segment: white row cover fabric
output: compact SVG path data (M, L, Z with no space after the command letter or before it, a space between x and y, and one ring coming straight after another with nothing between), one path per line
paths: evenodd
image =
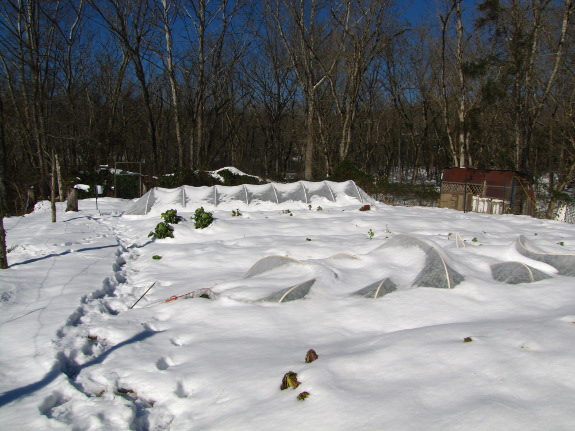
M269 203L286 206L301 205L299 206L315 205L338 206L356 204L362 204L372 201L370 197L351 180L342 183L327 181L316 182L302 181L287 184L277 183L270 183L262 185L214 186L205 186L201 187L183 186L173 189L153 188L136 201L125 211L125 215L145 215L149 213L159 213L168 209L187 210L193 210L201 206L207 209L217 208L226 209L244 208L261 204Z
M495 280L509 284L515 284L530 283L550 278L550 276L522 262L510 261L494 264L491 266L492 274Z
M378 281L367 286L355 292L353 295L360 296L367 298L372 298L376 299L382 297L387 294L397 290L397 285L393 281L386 277L384 280Z
M266 272L274 270L283 266L292 264L299 265L305 265L305 263L299 260L290 257L284 256L279 256L269 256L261 259L256 262L247 272L244 277L249 278L259 275Z
M260 300L261 303L262 301L269 302L278 302L276 303L288 302L300 299L304 299L309 293L312 287L316 280L312 279L280 291L276 292L269 296Z
M464 271L464 267L457 264L457 259L432 241L423 240L409 234L398 234L362 257L347 253L339 253L330 257L318 260L298 260L291 257L274 255L262 258L252 265L241 280L223 284L221 294L237 299L259 302L288 302L306 298L316 295L331 295L334 284L338 285L338 274L342 265L352 271L359 271L367 274L378 273L378 265L385 266L391 254L399 257L393 265L401 267L401 273L412 271L413 276L405 278L388 271L379 271L380 277L373 279L358 290L344 291L339 293L359 297L376 299L397 291L414 288L424 287L451 289L464 281L464 276L458 271ZM524 263L515 261L491 263L491 279L508 284L531 283L551 278L553 276ZM555 267L560 275L573 275L575 255L534 251L532 247L527 247L525 238L520 236L515 246L520 253L532 259L544 262ZM356 262L349 266L345 261Z
M224 289L221 293L239 299L260 302L287 302L306 298L319 289L325 294L334 281L338 279L337 271L333 266L338 266L340 261L363 261L360 257L347 253L340 253L320 261L308 260L301 261L291 257L275 255L264 257L255 262L241 280L223 285ZM452 289L463 280L463 276L451 266L439 247L410 235L400 234L387 241L382 245L368 254L367 257L379 254L377 250L393 249L392 250L416 248L422 251L425 258L423 266L408 286L405 281L397 283L388 277L379 279L350 294L356 296L376 299L400 289L426 287ZM365 266L358 266L357 270L370 272L367 261ZM409 267L413 262L405 261L404 266Z
M559 275L575 276L575 254L555 253L547 253L535 250L533 246L529 245L525 236L521 235L517 240L515 245L518 252L524 256L537 261L546 263L557 269Z
M452 268L448 263L445 256L441 253L437 247L433 246L427 242L413 236L405 234L401 234L394 237L378 248L380 249L396 247L400 248L411 247L417 247L425 253L426 257L424 268L422 269L413 283L413 287L430 287L451 289L463 281L464 277Z

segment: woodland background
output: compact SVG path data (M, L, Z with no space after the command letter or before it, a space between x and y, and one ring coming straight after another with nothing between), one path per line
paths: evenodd
M518 170L535 178L546 176L551 196L560 196L573 179L575 168L575 60L572 0L437 0L413 4L392 0L3 0L0 5L0 206L11 215L24 210L28 190L33 186L38 198L65 198L67 188L83 174L117 162L139 162L147 178L175 172L182 181L195 171L229 166L277 180L337 178L338 173L365 172L369 180L411 182L438 178L442 168L452 166Z

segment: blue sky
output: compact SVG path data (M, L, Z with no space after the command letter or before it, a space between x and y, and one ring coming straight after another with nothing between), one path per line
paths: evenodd
M406 9L405 17L414 25L422 20L430 20L437 19L437 15L438 11L445 10L447 1L445 0L398 0L398 7ZM462 9L465 15L467 15L474 11L476 6L479 2L479 0L464 0L462 3Z

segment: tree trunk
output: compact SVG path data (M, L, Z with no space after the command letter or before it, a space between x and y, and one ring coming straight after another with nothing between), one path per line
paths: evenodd
M459 149L454 141L452 133L452 127L450 117L450 107L447 80L447 60L446 56L447 44L447 30L449 21L453 8L448 12L446 18L440 15L440 19L442 23L441 44L441 67L442 107L441 105L442 115L444 121L445 131L450 149L452 162L455 167L460 167Z
M55 155L52 149L51 160L51 184L50 191L51 213L51 219L52 223L56 223L56 190L57 186L56 175L56 170Z
M351 105L353 105L353 101L345 112L343 123L339 149L339 160L344 161L348 154L351 143L352 135L352 128L354 117L352 110L354 109Z
M78 193L77 189L73 188L68 189L67 203L66 212L71 211L78 212Z
M30 213L33 211L36 201L36 194L34 189L33 186L27 190L27 198L26 205L24 209L24 213Z
M4 170L6 156L5 151L4 117L3 104L1 97L0 100L0 269L8 269L7 254L5 235L5 231L3 223L5 201L4 203L5 196L4 179L5 168Z
M466 167L469 158L468 149L469 146L468 137L465 124L466 116L466 85L464 72L463 43L463 35L464 29L461 8L461 0L457 0L455 3L456 12L457 54L457 71L459 83L459 92L458 96L459 100L458 113L459 131L458 135L459 163L459 167Z
M173 115L177 146L178 150L178 167L183 168L184 166L184 147L181 132L181 128L179 116L179 108L177 87L177 83L173 61L173 54L172 31L170 21L170 9L173 5L172 3L168 4L167 0L161 0L162 8L162 19L164 27L166 63L168 77L170 84L171 96L173 108Z
M64 202L65 198L64 186L64 182L62 177L61 166L58 155L56 153L55 157L56 173L57 177L58 193L58 197L60 202Z
M313 98L316 96L312 94L308 96L308 107L307 112L306 123L307 134L305 144L304 176L304 180L312 180L313 176L314 150L314 126L315 106Z
M0 208L0 269L8 269L7 253L5 237L6 236L4 227L3 222L3 212ZM3 204L0 197L0 206Z
M151 144L153 168L154 175L159 175L159 164L160 154L158 149L156 131L156 124L153 113L149 87L147 83L146 76L139 52L131 54L137 78L140 84L146 115L149 136Z

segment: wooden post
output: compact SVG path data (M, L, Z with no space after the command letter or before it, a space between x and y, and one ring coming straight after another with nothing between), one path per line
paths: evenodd
M36 196L35 191L33 186L27 190L27 198L26 207L24 208L24 212L26 213L30 213L33 211L36 201Z
M72 187L68 190L67 199L67 203L66 212L71 211L79 212L78 211L78 190Z

